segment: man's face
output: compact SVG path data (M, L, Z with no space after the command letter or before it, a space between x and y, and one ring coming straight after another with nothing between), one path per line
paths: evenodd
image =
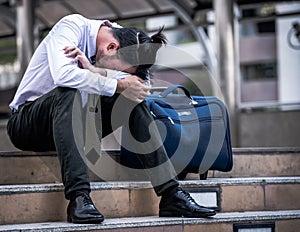
M99 67L104 68L121 71L126 67L126 64L121 61L116 54L114 55L110 55L104 54L106 53L102 51L98 51L98 52L96 55L96 66Z
M114 55L105 55L104 52L99 52L98 50L98 52L96 55L96 62L95 66L102 68L110 69L120 71L128 72L134 74L136 70L136 67L129 64L128 64L120 59L117 53Z
M96 43L97 43L96 60L96 66L98 67L110 69L119 71L132 70L133 66L121 60L118 54L118 51L120 47L119 41L115 39L112 33L110 28L105 27L101 27L99 31Z

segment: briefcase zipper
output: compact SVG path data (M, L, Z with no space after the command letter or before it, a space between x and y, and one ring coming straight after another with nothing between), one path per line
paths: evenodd
M163 115L157 116L157 115L152 112L154 111L150 111L150 112L155 119L169 120L172 125L173 125L176 123L174 122L179 123L191 123L196 121L205 122L210 122L217 121L223 118L224 117L220 116L212 118L209 117L200 119L196 119L188 121L183 121L170 118L172 117L166 116L161 116Z
M167 117L173 126L175 124L171 117Z
M172 118L170 117L165 116L163 117L159 117L162 119L168 119L171 123L173 126L175 124ZM154 111L150 111L150 112L154 118L159 118L152 112Z

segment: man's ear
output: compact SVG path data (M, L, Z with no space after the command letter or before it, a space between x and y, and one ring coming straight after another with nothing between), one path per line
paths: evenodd
M110 52L118 49L119 47L119 45L118 44L114 42L110 42L107 46L107 51L111 51Z

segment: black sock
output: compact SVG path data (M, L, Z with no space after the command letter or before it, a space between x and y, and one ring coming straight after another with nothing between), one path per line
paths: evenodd
M175 194L176 192L182 189L180 186L171 186L171 187L165 190L162 194L162 196L166 196Z
M76 190L71 192L68 196L68 199L72 200L71 201L75 200L78 195L83 194L89 195L90 191L89 189L79 189L81 190Z

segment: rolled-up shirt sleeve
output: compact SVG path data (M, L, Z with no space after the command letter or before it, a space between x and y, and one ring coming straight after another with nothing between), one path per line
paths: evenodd
M92 73L91 71L79 68L77 64L70 61L73 59L65 56L63 48L66 46L73 46L80 47L80 43L82 42L83 31L84 23L81 24L80 18L75 22L67 17L59 22L52 31L45 44L47 52L47 56L50 70L53 81L55 85L60 86L74 88L88 93L97 94L108 96L111 96L115 93L117 85L117 80L112 78L105 77L97 73Z

